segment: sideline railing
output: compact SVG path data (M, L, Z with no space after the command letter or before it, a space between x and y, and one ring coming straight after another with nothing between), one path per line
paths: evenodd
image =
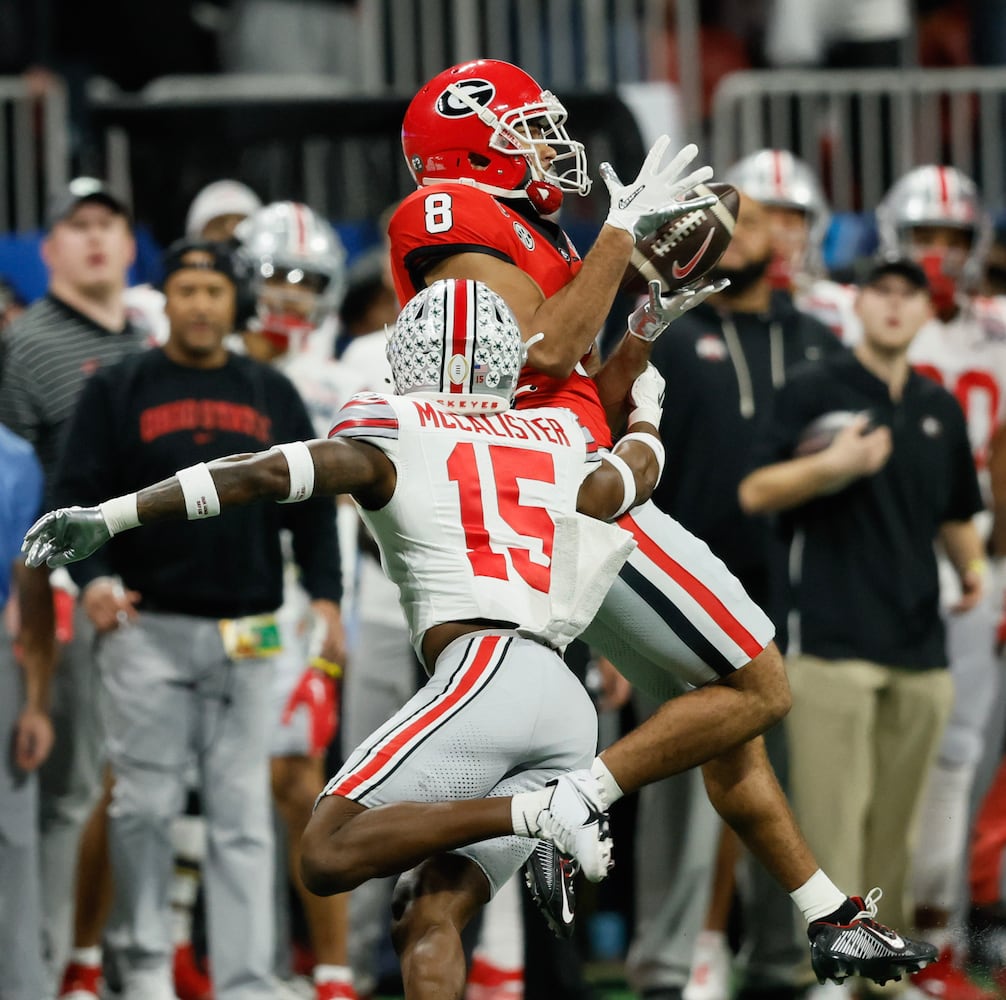
M21 77L0 77L0 233L12 231L27 232L43 226L46 197L48 193L66 183L69 178L69 124L65 89L58 81L50 84L39 94Z
M836 212L872 210L892 182L914 166L927 163L952 164L976 180L988 207L996 213L1006 207L1004 132L1006 117L1006 67L982 69L850 71L745 71L725 77L715 93L710 129L714 167L721 171L748 153L764 147L786 148L808 162L820 174Z
M414 188L401 152L400 126L408 96L365 97L346 94L341 86L321 78L253 77L240 86L222 86L218 77L182 77L159 80L140 93L95 95L90 107L91 120L104 142L105 174L116 189L130 195L138 220L148 223L159 242L166 243L178 236L189 202L204 184L222 177L236 177L249 184L266 200L299 199L330 219L353 223L376 219L384 209ZM636 115L623 98L613 92L581 92L562 95L570 115L570 130L587 144L592 170L605 158L625 173L638 168L645 151ZM600 226L607 202L603 184L597 183L588 199L570 198L565 223Z

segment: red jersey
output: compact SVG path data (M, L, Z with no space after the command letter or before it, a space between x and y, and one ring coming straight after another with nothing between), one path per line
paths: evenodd
M560 227L538 217L531 207L527 216L517 211L514 206L472 186L460 182L420 188L404 200L393 215L389 227L392 268L397 295L402 305L426 285L425 275L432 266L453 255L469 252L483 252L517 266L536 282L547 298L570 282L582 265L581 257ZM594 381L579 366L566 378L551 377L526 366L521 374L516 402L517 408L563 407L572 411L603 448L611 446L611 436Z

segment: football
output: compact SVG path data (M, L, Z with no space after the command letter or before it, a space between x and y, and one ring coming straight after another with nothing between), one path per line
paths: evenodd
M671 293L701 278L715 266L730 242L739 208L739 195L734 187L724 182L697 185L689 194L690 198L713 194L718 201L708 209L692 212L666 222L650 235L638 239L622 280L621 290L646 294L649 280L660 279L663 293Z
M830 446L839 432L861 416L869 416L869 412L841 411L831 411L821 415L809 423L801 434L794 450L794 457L800 457L817 453Z

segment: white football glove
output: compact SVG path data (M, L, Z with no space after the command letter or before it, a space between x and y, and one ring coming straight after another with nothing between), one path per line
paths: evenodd
M729 279L724 278L711 283L702 285L698 284L683 288L676 293L665 297L661 295L661 283L657 280L649 281L649 297L628 317L627 324L630 334L651 343L659 337L673 321L711 296L722 291L729 286Z
M651 231L668 219L715 204L715 196L709 196L684 202L677 201L678 197L713 176L712 167L703 166L683 177L680 176L698 154L698 148L693 144L687 145L664 166L660 165L670 143L668 135L662 135L655 142L647 155L636 179L628 185L622 183L609 162L602 162L599 167L600 175L608 189L611 201L606 224L625 230L636 238L637 224L643 217L656 214L660 217L658 223L644 226L646 231Z
M660 423L665 387L665 381L654 365L648 363L646 368L634 381L629 393L629 399L632 409L628 418L628 426L644 421L658 427Z

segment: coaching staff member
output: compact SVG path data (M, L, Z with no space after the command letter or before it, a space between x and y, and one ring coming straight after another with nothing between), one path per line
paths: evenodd
M183 808L189 762L196 761L208 836L206 869L210 955L217 1000L273 999L272 847L269 775L271 666L268 656L282 645L273 613L283 601L282 527L291 528L295 555L308 593L336 608L329 628L339 628L340 571L331 500L322 498L290 506L256 504L195 525L121 535L100 553L74 566L76 582L102 594L95 613L108 754L115 781L108 836L116 889L115 918L108 937L123 971L126 1000L172 998L168 891L172 870L171 819ZM233 331L237 284L231 251L222 244L181 240L166 253L164 289L171 335L165 345L98 371L84 389L70 429L56 490L59 502L86 505L214 458L315 436L310 420L292 382L271 367L228 352L223 341Z
M911 340L932 314L926 275L916 263L904 259L877 263L864 281L855 306L863 326L863 340L849 353L794 372L776 397L773 416L752 451L754 470L740 483L740 505L751 514L785 510L791 544L789 566L790 655L787 659L794 704L787 721L793 805L810 844L840 884L885 884L881 920L905 922L905 888L918 803L952 705L953 690L947 664L933 541L939 538L962 580L962 611L980 600L985 565L981 543L970 518L982 508L963 412L951 393L912 370L906 357ZM819 418L836 410L852 420L820 451L807 445L806 428Z

